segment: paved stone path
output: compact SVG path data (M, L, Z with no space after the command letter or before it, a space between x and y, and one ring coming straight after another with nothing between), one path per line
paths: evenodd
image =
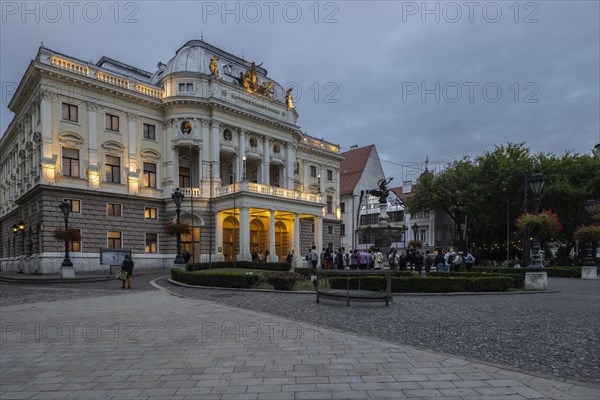
M457 296L395 296L389 308L378 304L357 303L347 308L343 302L328 301L316 304L314 295L284 295L280 293L268 293L180 288L160 279L160 284L178 293L192 297L269 313L321 326L417 347L512 367L518 370L539 373L545 376L600 385L600 282L561 278L550 278L549 283L550 288L561 292L544 294L516 294Z
M382 399L386 398L483 400L564 399L598 400L600 390L545 379L467 361L463 359L374 340L276 316L207 302L176 297L161 291L137 291L124 294L7 306L2 308L2 332L0 355L0 398L4 400L17 399L171 399L176 400L209 399Z

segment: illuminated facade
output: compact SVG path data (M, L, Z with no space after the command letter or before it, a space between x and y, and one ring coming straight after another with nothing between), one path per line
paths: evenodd
M104 57L96 65L41 47L28 68L8 107L16 114L0 141L0 234L2 269L44 273L58 272L63 256L63 244L54 239L53 230L64 225L59 203L65 199L73 205L68 225L81 231L81 241L73 244L71 257L77 271L107 269L99 264L99 248L130 248L138 266L161 267L172 265L175 254L175 239L165 234L163 225L175 219L175 207L170 195L176 187L184 191L181 219L192 225L192 232L182 237L183 249L190 253L193 261L249 260L253 251L270 254L268 261L284 261L289 251L304 256L313 244L319 247L340 241L339 165L342 159L338 146L301 133L291 92L267 77L266 69L195 39L182 46L168 63L160 63L153 73ZM13 233L11 227L22 221L26 229ZM300 266L303 257L295 257L294 264Z

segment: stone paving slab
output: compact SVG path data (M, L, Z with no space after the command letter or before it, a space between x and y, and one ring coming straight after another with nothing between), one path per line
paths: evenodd
M0 386L1 399L181 399L387 399L519 399L564 399L597 400L600 396L600 389L553 381L445 355L383 342L262 313L202 301L176 297L160 291L7 306L1 309Z

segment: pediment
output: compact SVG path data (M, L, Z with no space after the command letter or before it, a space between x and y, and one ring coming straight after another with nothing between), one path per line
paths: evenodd
M145 149L140 152L140 154L143 159L154 160L158 161L161 157L160 152L159 154L156 150L150 149Z
M80 135L76 133L72 132L66 132L58 135L58 138L60 142L70 144L81 145L84 143L85 139Z
M125 147L120 143L115 141L107 141L102 144L102 148L107 151L112 152L118 153L122 153L125 151Z

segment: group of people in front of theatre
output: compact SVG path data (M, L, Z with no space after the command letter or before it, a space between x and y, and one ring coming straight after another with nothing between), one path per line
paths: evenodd
M453 249L445 250L440 249L433 251L422 252L412 247L400 253L393 247L385 256L376 246L370 249L354 250L346 253L342 247L335 252L330 248L323 248L319 255L315 245L306 256L308 268L337 269L391 269L404 271L411 270L420 273L424 269L427 274L433 268L439 272L460 271L463 264L467 272L471 272L475 259L469 251L456 253Z

